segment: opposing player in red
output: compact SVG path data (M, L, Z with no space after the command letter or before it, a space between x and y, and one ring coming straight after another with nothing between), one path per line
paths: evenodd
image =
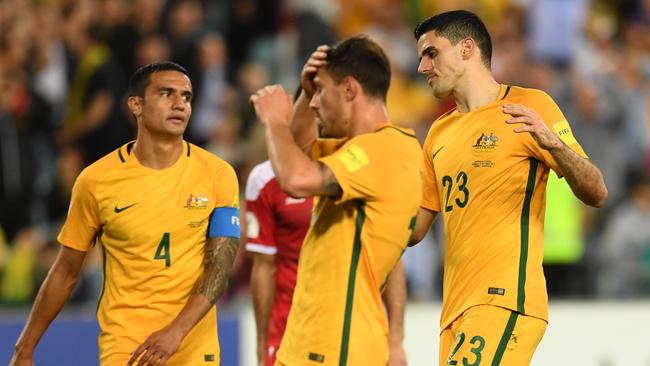
M247 251L253 253L254 259L251 277L251 286L257 331L257 354L258 366L272 366L275 362L275 354L279 347L284 333L295 287L300 249L310 224L313 204L313 198L293 198L284 193L276 179L270 163L266 161L256 166L250 173L246 187ZM388 312L390 333L389 340L389 366L406 366L406 357L402 346L404 307L406 296L404 271L401 260L393 271L383 297Z

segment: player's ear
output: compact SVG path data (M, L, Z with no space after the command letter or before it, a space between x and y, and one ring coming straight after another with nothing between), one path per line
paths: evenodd
M466 39L461 40L460 44L461 50L461 56L463 60L469 60L477 51L477 47L476 43L473 38L469 37L464 38Z
M138 96L130 96L127 100L128 107L131 112L136 118L140 116L142 112L142 106L143 98Z
M357 94L361 92L361 85L354 78L350 76L346 76L343 80L342 82L345 88L345 96L347 101L350 101L354 99L357 95Z

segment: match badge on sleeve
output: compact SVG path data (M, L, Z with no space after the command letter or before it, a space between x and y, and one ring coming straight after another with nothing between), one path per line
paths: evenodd
M238 194L235 194L233 200L233 206L231 207L238 208L236 209L240 208L240 199Z
M338 159L342 162L346 169L351 173L356 171L367 165L369 162L367 155L361 147L354 145L350 145L341 152L337 154Z
M569 146L578 142L573 135L569 125L567 121L563 120L564 121L557 122L553 124L553 128L563 142L568 146Z

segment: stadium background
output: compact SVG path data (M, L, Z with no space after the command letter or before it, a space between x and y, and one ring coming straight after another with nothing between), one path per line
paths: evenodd
M563 180L551 179L548 189L545 266L551 302L551 322L533 365L650 365L646 329L650 328L650 43L650 0L355 0L1 0L0 5L0 364L5 364L35 294L59 249L55 237L64 219L74 178L86 165L133 137L134 125L125 107L124 94L128 76L139 66L159 59L172 59L189 69L195 90L192 119L185 137L227 160L236 168L243 189L250 168L265 159L264 137L246 100L251 92L268 83L280 83L290 90L297 88L300 68L315 46L363 32L382 44L391 61L393 75L388 105L393 123L414 128L422 140L433 119L454 105L451 101L434 101L426 84L417 74L417 55L411 29L418 21L438 11L460 8L472 10L483 16L494 39L493 71L499 82L543 89L552 95L567 116L581 145L604 173L611 197L603 210L590 209L575 200ZM430 365L436 354L441 275L441 231L438 226L423 243L405 253L409 289L406 346L412 365ZM94 308L101 283L101 264L95 251L87 258L81 282L37 354L38 365L91 365L96 363ZM254 353L253 319L248 286L250 260L241 246L230 287L220 306L220 334L226 366L253 365Z

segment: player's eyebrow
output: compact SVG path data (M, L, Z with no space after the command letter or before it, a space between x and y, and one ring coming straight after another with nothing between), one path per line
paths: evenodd
M160 92L167 92L172 93L176 92L176 89L172 87L171 87L161 86L163 87L159 87L158 90ZM181 95L190 99L192 98L193 94L191 91L187 90L181 92Z
M422 50L420 54L420 58L424 57L424 55L429 55L435 51L436 51L436 48L434 46L430 45L429 45Z

